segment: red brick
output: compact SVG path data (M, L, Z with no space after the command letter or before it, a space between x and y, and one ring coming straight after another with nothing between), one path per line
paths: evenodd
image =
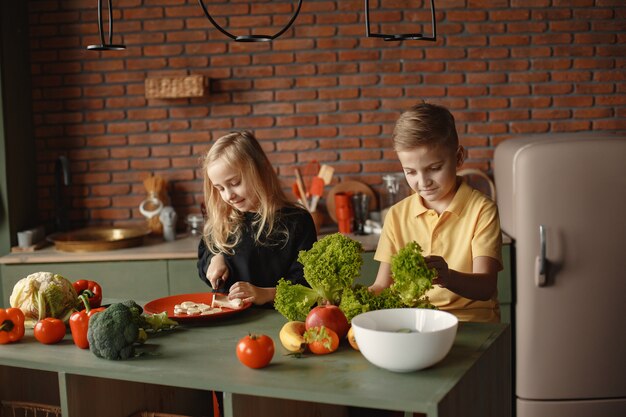
M320 125L324 125L329 124L329 125L350 124L358 123L360 119L358 113L350 113L340 112L342 113L328 114L322 114L318 117Z
M121 147L115 147L111 148L111 157L120 159L127 158L145 158L149 157L150 153L150 148L146 147L138 146L125 146ZM125 161L124 162L127 166L121 169L128 169L127 163L129 162Z
M233 127L239 129L252 129L262 127L270 127L275 125L275 119L272 117L257 117L250 116L243 118L235 118L234 121Z
M319 74L349 74L359 72L357 63L331 62L333 63L318 63L316 66ZM365 64L361 66L361 72L369 72L364 68L366 64ZM379 66L378 71L386 71Z
M303 101L315 99L318 96L314 90L302 90L294 89L292 90L284 90L275 91L276 100L281 102L286 101Z
M530 122L514 122L510 123L511 132L516 133L524 133L522 134L531 133L544 133L549 131L550 126L548 122L536 122L532 121Z
M324 138L332 138L337 136L338 131L336 127L304 127L296 129L298 136L308 138L317 138L315 139Z
M353 99L359 97L359 90L356 88L332 88L330 89L319 90L319 96L320 100L340 100Z
M371 97L383 98L398 97L402 97L402 89L398 87L399 88L385 87L368 87L366 88L362 88L362 96L370 98Z
M306 116L298 115L293 116L281 116L276 118L276 125L281 127L290 126L308 126L317 124L317 116L313 115Z
M127 219L131 218L131 211L127 209L116 209L109 208L105 209L96 209L90 210L90 215L91 219L96 220L120 220Z
M281 152L306 151L317 148L317 143L313 140L307 140L298 139L294 140L281 141L277 143L277 150Z
M251 91L236 91L232 93L232 103L246 103L265 102L272 101L273 97L273 93L270 91Z
M337 103L330 101L326 102L322 101L317 101L313 102L296 103L295 107L298 114L303 113L317 113L332 112L337 110Z
M340 112L355 111L362 111L375 110L380 108L381 104L378 99L360 99L358 100L353 100L341 101L338 108Z
M352 148L358 148L360 144L360 140L355 138L346 139L338 138L334 138L328 139L319 140L319 149L338 149L340 150Z
M131 109L127 111L128 120L152 120L165 119L167 116L167 109L139 109L135 110Z
M65 127L65 134L68 136L80 136L96 134L101 134L105 132L105 125L97 123L99 124L81 124L75 125L77 124L70 125Z
M285 76L312 75L311 76L315 74L315 66L311 64L305 65L297 65L289 64L291 65L286 65L276 66L275 71L276 75L280 77Z
M123 111L110 111L93 111L86 113L85 118L85 122L96 122L117 120L121 120L125 118L125 115Z
M545 119L550 120L570 118L572 113L568 110L558 109L534 109L531 111L532 115L532 119Z
M359 137L364 136L375 136L381 134L381 129L380 125L351 125L347 126L343 126L339 128L339 136L357 136Z

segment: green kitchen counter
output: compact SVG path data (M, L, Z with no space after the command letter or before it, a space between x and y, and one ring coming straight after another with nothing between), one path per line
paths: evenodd
M251 308L233 316L196 325L185 325L176 330L153 336L141 350L148 353L130 360L110 361L97 358L90 352L74 346L69 335L58 345L43 345L35 341L30 330L20 343L0 346L0 399L48 403L60 406L65 417L89 416L93 417L128 416L139 410L196 415L211 415L211 390L224 392L226 417L250 415L252 408L256 415L313 415L321 406L323 415L345 415L347 406L363 407L422 413L432 416L492 416L505 417L511 415L511 338L509 325L462 323L451 351L442 362L428 369L410 373L393 373L376 367L346 344L333 354L298 358L287 356L279 341L278 332L286 320L274 310ZM276 344L276 353L268 368L253 370L241 365L235 355L236 341L250 332L263 333L272 337Z

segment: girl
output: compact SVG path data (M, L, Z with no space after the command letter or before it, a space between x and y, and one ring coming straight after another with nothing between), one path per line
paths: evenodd
M260 305L274 301L276 282L281 278L304 284L303 267L296 259L300 250L308 250L316 240L316 232L313 220L308 211L290 202L283 191L273 167L256 139L250 131L230 133L218 139L206 155L203 162L204 192L206 211L206 220L198 252L198 267L200 278L213 288L228 293L230 299L238 298Z

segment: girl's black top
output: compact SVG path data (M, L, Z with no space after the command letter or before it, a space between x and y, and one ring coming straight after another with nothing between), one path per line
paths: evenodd
M245 217L243 231L240 242L234 249L234 255L224 255L226 264L229 269L229 277L219 292L227 292L234 283L240 281L246 281L258 287L275 287L280 278L284 278L293 282L307 285L303 276L303 267L297 260L299 250L309 250L317 239L314 222L309 212L301 208L285 207L277 212L276 222L280 222L287 228L289 235L286 243L283 235L276 235L270 244L263 245L255 243L253 223L254 213L243 213ZM199 242L197 266L200 278L210 287L210 283L206 277L206 272L211 260L214 255L208 250L203 240Z

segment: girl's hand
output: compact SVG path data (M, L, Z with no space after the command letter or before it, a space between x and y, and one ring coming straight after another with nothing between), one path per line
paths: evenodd
M425 256L426 265L430 268L434 268L437 272L437 276L433 280L433 285L439 285L445 288L450 284L451 275L448 266L447 262L440 256Z
M229 294L229 299L239 298L246 302L251 302L257 305L261 305L273 301L275 294L275 288L264 288L258 287L248 282L243 281L239 281L231 286Z
M229 270L225 262L224 256L222 254L218 254L213 257L210 262L206 275L207 278L211 284L212 288L216 290L228 279L229 274Z

